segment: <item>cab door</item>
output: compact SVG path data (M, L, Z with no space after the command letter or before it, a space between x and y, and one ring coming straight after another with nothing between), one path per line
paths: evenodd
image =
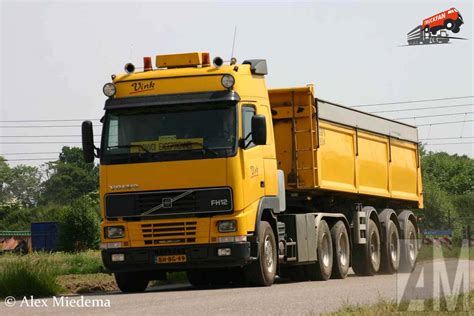
M252 142L251 131L251 125L252 117L256 114L256 106L253 104L243 104L241 110L241 138L243 139L247 138L244 143L246 148L241 148L243 160L243 169L244 181L243 186L244 204L247 206L256 201L264 195L265 186L264 179L265 174L264 171L263 155L262 146L257 146Z

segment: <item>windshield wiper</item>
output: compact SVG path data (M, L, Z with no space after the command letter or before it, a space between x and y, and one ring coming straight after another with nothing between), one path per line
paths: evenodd
M107 149L122 148L140 148L147 153L151 153L144 145L138 144L131 144L127 145L122 145L108 146Z
M181 143L177 143L167 144L167 146L172 147L187 145L199 145L203 147L199 149L203 149L203 150L213 154L213 155L218 156L219 154L214 150L208 147L202 143L198 142L183 142ZM188 149L182 149L185 150L195 150L198 148L190 148Z

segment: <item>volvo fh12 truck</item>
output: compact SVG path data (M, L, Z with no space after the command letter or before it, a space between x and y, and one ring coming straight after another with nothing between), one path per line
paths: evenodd
M267 64L265 60L253 59L237 64L235 59L225 63L217 56L211 65L209 53L191 53L156 56L156 67L152 66L151 57L145 57L143 71L137 71L132 64L127 64L125 73L112 76L112 81L103 87L106 98L100 149L93 142L93 124L88 120L82 123L83 150L86 162L100 159L101 244L104 266L114 274L119 288L126 293L144 291L150 280L165 278L167 272L186 271L190 283L196 286L221 285L231 283L270 286L277 276L300 280L324 280L347 277L350 266L357 275L410 271L415 267L417 254L417 220L412 210L423 207L417 128L319 99L313 86L269 90L266 86Z

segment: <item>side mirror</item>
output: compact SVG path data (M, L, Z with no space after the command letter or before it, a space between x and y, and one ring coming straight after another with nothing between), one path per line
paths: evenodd
M82 124L82 145L84 158L85 162L90 163L94 161L94 149L93 130L93 126L91 121L86 120Z
M266 121L265 116L261 115L255 115L252 117L251 124L251 128L252 140L255 145L265 145L266 143L267 138Z

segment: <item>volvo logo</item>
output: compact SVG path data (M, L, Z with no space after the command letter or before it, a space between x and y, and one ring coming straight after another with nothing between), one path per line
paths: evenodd
M163 208L172 208L173 200L172 198L163 198L162 201Z

